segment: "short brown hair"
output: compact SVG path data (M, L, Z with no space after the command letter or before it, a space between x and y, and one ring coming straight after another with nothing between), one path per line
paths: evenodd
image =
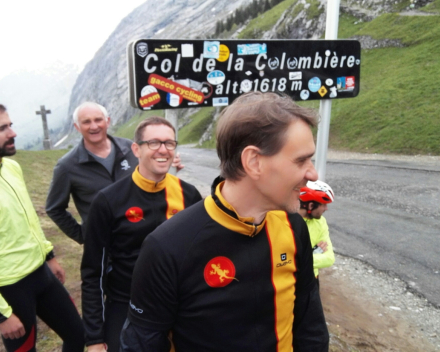
M221 176L227 179L238 180L245 175L241 159L241 155L244 148L250 145L258 147L263 155L269 156L278 153L285 144L285 133L292 121L302 120L312 127L317 125L317 114L315 110L298 106L291 98L286 95L274 93L251 92L238 97L232 104L223 110L219 118L216 133L216 147L220 162Z
M0 104L0 113L2 113L6 112L7 109L6 108L3 104Z
M174 126L169 122L169 121L162 117L156 116L152 116L140 122L136 128L134 136L134 142L136 143L142 140L143 133L146 127L150 125L165 125L171 128L174 132L175 135L176 133Z

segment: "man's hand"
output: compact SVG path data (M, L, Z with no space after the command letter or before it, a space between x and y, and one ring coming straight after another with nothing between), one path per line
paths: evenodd
M176 172L179 172L181 170L185 167L182 163L181 165L180 153L176 153L176 155L171 166L176 168Z
M23 325L19 318L16 315L12 313L10 317L6 320L4 322L0 323L0 331L2 335L5 339L16 339L21 337L25 335L25 330Z
M52 272L59 280L63 285L65 281L65 272L55 258L50 259L52 260L46 261L46 262Z
M328 248L327 249L328 245L327 242L323 241L321 241L316 245L321 248L323 252L326 252Z
M107 351L107 347L105 343L100 343L102 344L97 344L88 346L87 349L88 352L105 352Z

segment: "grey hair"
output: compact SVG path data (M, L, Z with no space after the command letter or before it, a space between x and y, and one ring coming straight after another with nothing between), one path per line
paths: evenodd
M85 102L81 104L74 110L73 115L73 121L76 125L78 122L78 117L79 113L83 108L88 107L95 107L99 109L103 114L106 119L107 117L108 119L109 115L106 109L106 108L99 104L94 102Z

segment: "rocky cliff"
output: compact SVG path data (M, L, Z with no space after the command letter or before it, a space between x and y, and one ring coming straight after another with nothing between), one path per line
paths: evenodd
M71 117L74 109L81 103L89 100L98 102L107 108L112 118L112 123L124 122L139 111L129 106L128 93L126 47L131 40L142 38L166 38L183 39L207 38L214 33L216 21L223 19L237 7L250 3L253 0L165 0L158 2L154 0L148 0L124 19L88 64L78 78L71 94L69 110L69 120L66 121L65 132L72 131ZM291 1L292 5L282 14L272 29L262 34L263 39L314 39L322 37L325 31L326 9L327 0L299 0ZM382 13L396 11L396 5L405 0L341 0L341 13L347 12L363 21L369 21ZM236 32L232 34L232 38L236 37L242 29L238 28ZM368 44L374 47L374 42Z
M126 47L130 41L141 38L204 38L213 33L217 20L225 17L238 7L249 2L249 0L164 0L160 1L152 0L147 0L144 4L135 9L131 14L124 18L115 30L78 77L70 98L69 118L66 122L65 132L72 131L73 126L70 119L75 108L84 101L95 101L105 106L108 110L113 124L119 121L125 121L138 111L129 105L128 94Z

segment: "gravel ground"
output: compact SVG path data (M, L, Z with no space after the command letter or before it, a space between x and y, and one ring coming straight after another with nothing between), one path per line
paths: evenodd
M364 293L373 299L379 301L388 313L392 312L400 318L407 320L435 346L435 351L440 351L440 310L428 303L426 299L415 294L411 288L411 283L406 283L397 278L391 277L387 273L381 272L362 262L362 258L350 258L338 255L334 266L328 269L333 271L332 275L350 279L354 284L362 289ZM357 153L329 150L327 156L328 160L385 160L409 162L427 166L440 165L440 156L434 156L416 155L412 156L400 155L370 154ZM379 312L378 316L383 316ZM337 247L334 251L337 253Z
M398 319L406 320L409 324L417 329L416 333L418 332L426 337L436 349L433 351L440 351L440 310L428 303L426 299L415 294L411 290L411 286L397 278L392 277L385 273L381 272L362 262L362 258L356 259L343 256L336 254L336 260L334 265L326 270L332 271L332 276L343 278L345 280L349 280L365 294L375 300L380 302L383 312L376 312L379 318L388 315L393 315ZM337 254L337 247L335 251Z

